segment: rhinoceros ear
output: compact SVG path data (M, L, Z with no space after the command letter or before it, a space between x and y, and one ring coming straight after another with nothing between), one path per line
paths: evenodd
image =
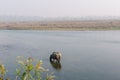
M61 52L57 52L57 53L61 58L62 56Z
M62 55L63 54L59 53L60 57L62 57Z

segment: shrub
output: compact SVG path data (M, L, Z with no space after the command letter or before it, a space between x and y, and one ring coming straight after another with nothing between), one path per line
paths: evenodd
M43 80L41 76L41 75L43 72L47 72L46 76L44 80L54 80L55 78L56 77L52 74L48 74L48 70L43 67L42 66L42 61L40 60L36 62L35 63L32 57L30 57L27 59L23 57L19 56L19 58L18 56L16 60L18 64L18 67L16 69L16 73L15 71L16 75L16 80ZM7 71L3 64L0 64L0 80L4 80L5 78L4 77ZM10 79L5 79L8 80Z

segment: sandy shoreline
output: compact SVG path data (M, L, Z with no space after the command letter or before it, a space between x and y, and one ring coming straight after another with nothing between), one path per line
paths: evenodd
M75 31L92 30L120 30L120 20L85 20L83 21L37 21L21 22L0 22L0 29L3 30L66 30L70 31L75 30Z

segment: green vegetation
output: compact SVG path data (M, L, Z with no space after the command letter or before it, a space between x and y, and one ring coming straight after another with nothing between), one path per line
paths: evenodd
M56 77L52 74L48 74L48 70L42 67L42 61L41 60L36 62L35 63L32 57L30 57L27 59L26 59L23 57L19 57L21 56L17 57L16 62L17 60L18 66L16 69L15 76L16 74L16 79L15 80L54 80L55 78ZM7 72L7 71L4 65L2 64L0 64L0 80L10 80L10 79L5 78L7 79L5 79L4 75L5 76ZM43 72L46 72L46 76L45 79L41 79L43 78L41 76Z
M6 74L6 70L3 64L0 64L0 80L4 80L4 75Z

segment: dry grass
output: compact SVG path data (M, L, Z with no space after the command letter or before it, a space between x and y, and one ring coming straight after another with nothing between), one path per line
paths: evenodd
M5 22L0 22L0 29L15 30L120 30L120 20L86 20L84 21L44 21L28 22L13 22L9 23Z

